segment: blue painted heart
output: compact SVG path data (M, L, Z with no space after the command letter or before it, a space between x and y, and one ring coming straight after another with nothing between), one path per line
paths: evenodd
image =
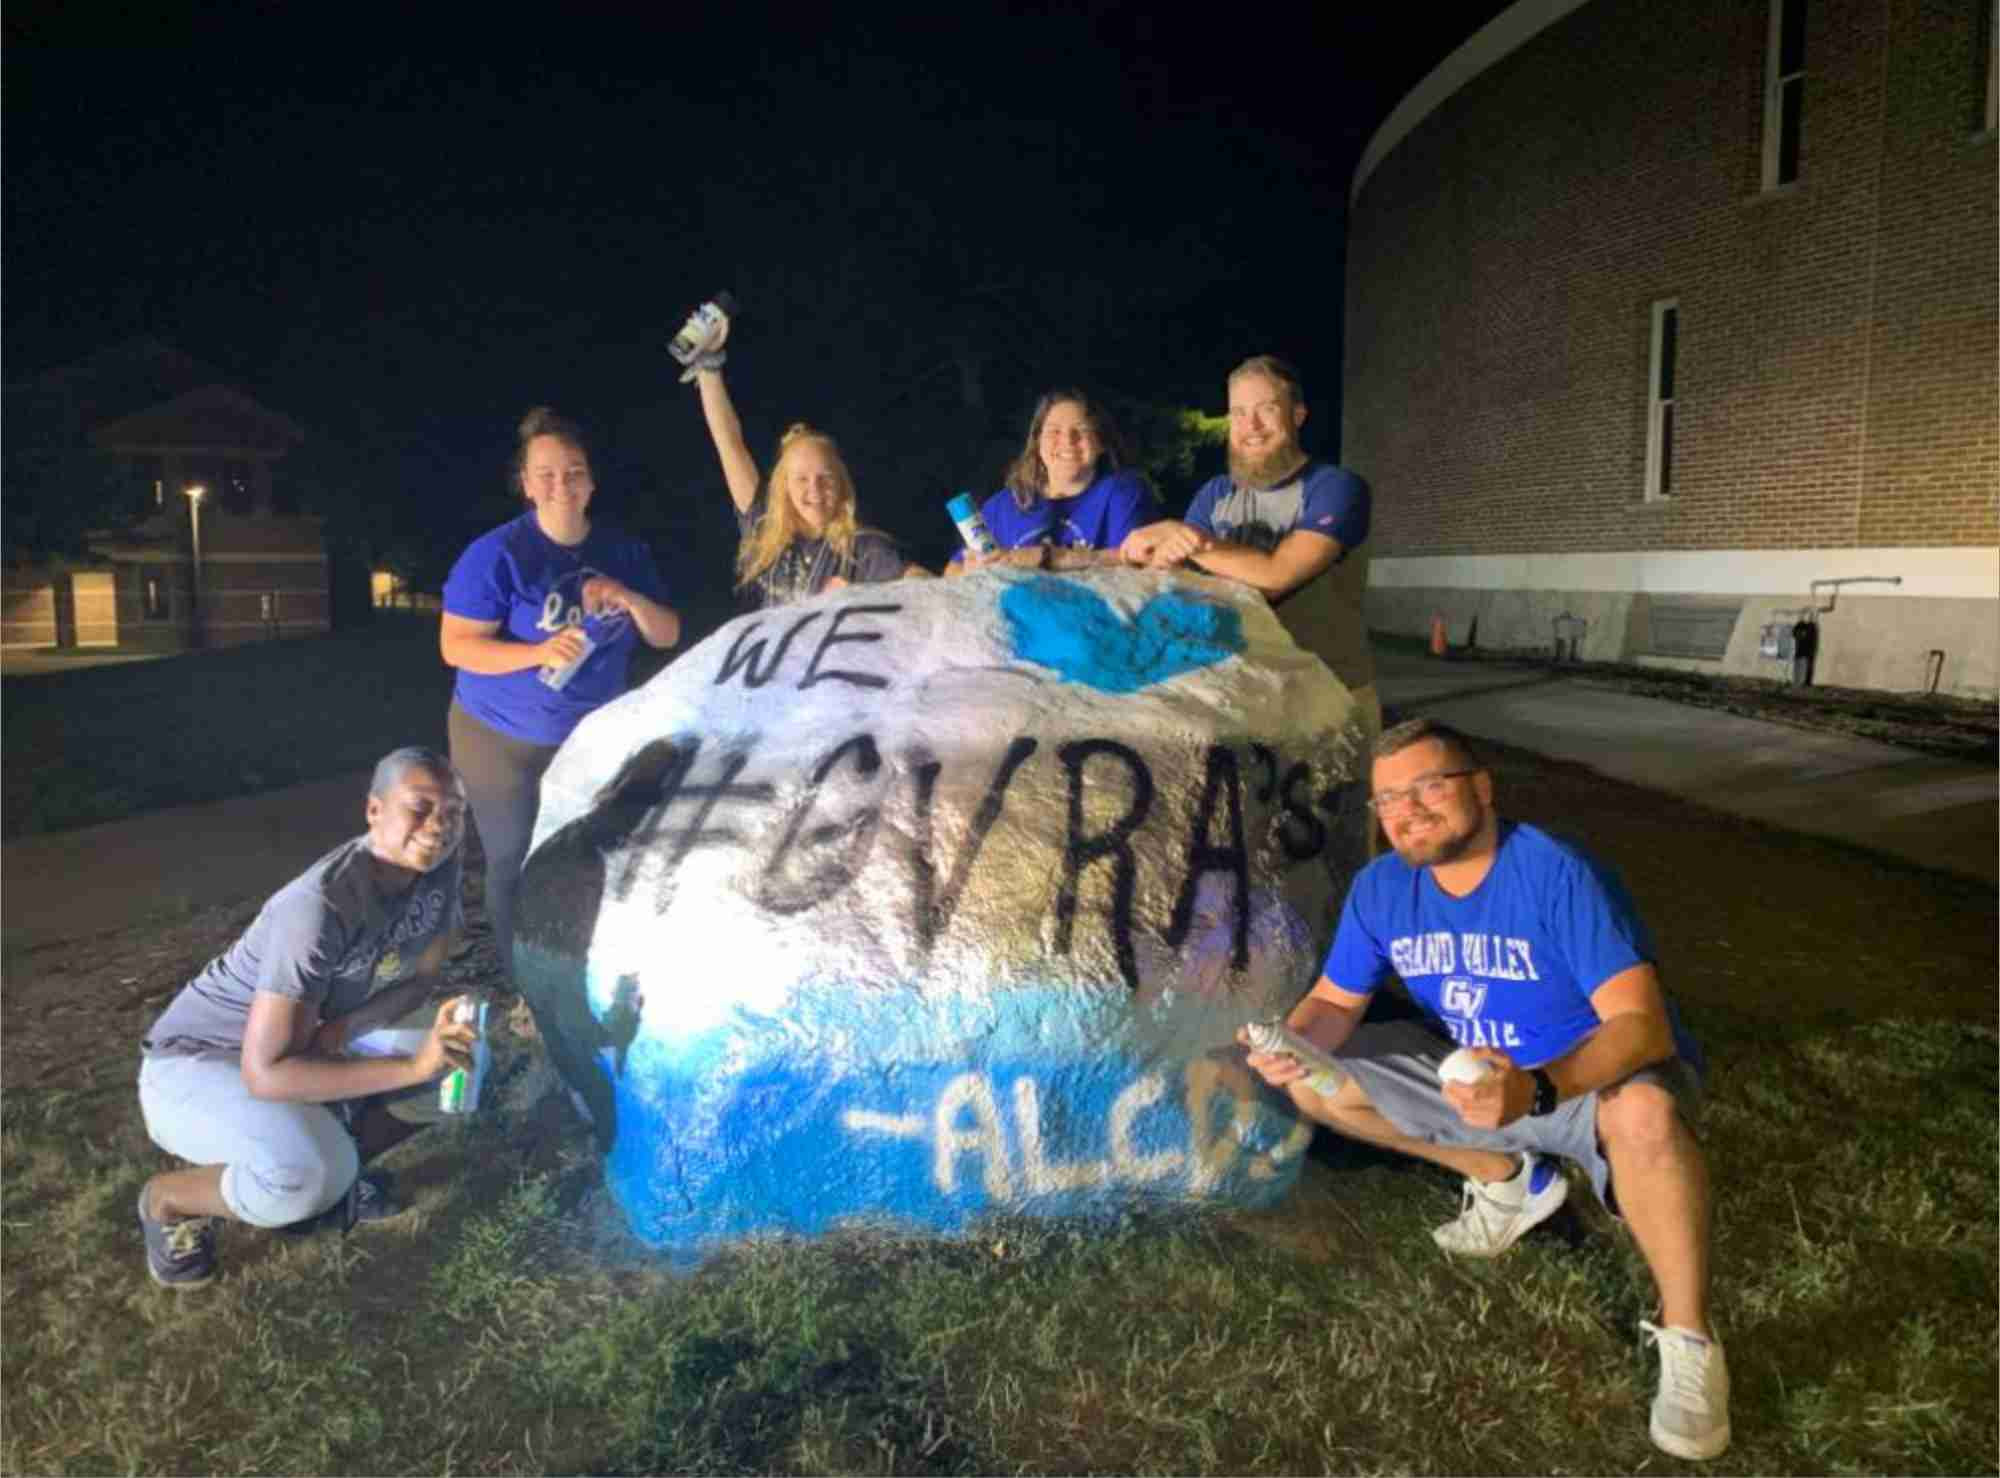
M1108 693L1130 693L1221 662L1244 649L1240 613L1229 605L1172 592L1152 596L1127 621L1095 591L1077 582L1043 577L1009 585L999 601L1018 657L1051 669L1064 681L1080 683Z

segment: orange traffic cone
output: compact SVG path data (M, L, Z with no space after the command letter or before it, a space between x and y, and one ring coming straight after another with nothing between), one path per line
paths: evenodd
M1429 649L1432 656L1443 657L1447 655L1448 647L1445 619L1441 614L1434 614L1431 625Z

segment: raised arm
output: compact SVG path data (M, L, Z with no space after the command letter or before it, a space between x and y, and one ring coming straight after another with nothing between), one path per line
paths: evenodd
M740 421L729 395L720 369L702 367L695 376L706 422L733 502L739 513L747 513L755 501L760 480L759 471L744 438Z

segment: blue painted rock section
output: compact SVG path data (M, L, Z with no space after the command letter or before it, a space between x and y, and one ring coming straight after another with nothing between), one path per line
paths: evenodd
M1064 577L1001 572L855 588L735 621L578 728L548 771L519 907L516 971L559 1069L593 1106L611 1189L640 1239L686 1257L749 1234L818 1232L856 1222L960 1232L988 1214L1097 1214L1151 1203L1267 1204L1290 1188L1309 1134L1283 1101L1257 1087L1230 1041L1243 1020L1287 1009L1315 978L1335 891L1359 864L1350 816L1366 766L1349 696L1319 661L1295 647L1260 597L1225 581L1135 571Z

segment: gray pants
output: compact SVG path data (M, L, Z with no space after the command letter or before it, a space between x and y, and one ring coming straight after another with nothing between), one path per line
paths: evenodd
M470 714L454 700L448 714L450 758L463 779L485 857L485 904L503 971L511 983L513 960L513 900L537 814L541 779L559 746L537 744L501 733Z
M260 1100L251 1095L242 1080L240 1052L217 1050L191 1055L147 1056L142 1063L138 1089L148 1136L166 1152L197 1166L224 1165L219 1194L236 1219L258 1227L283 1227L327 1210L344 1195L360 1170L353 1140L332 1111L324 1104Z
M1335 1056L1350 1072L1371 1103L1401 1134L1433 1144L1514 1154L1525 1152L1563 1157L1584 1168L1600 1201L1615 1212L1610 1185L1610 1167L1596 1133L1599 1091L1569 1099L1543 1118L1523 1117L1494 1131L1468 1126L1444 1096L1436 1067L1457 1045L1420 1020L1395 1020L1361 1024ZM1701 1096L1700 1079L1691 1065L1678 1057L1639 1070L1620 1083L1650 1083L1670 1093L1682 1120L1692 1128L1698 1119Z

